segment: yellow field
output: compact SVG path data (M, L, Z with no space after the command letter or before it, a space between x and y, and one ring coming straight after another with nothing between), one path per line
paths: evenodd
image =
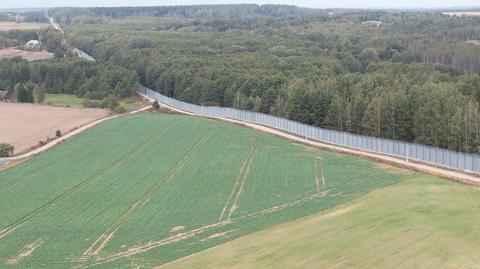
M0 31L19 30L28 30L44 28L49 26L49 24L41 23L27 23L7 22L0 22Z

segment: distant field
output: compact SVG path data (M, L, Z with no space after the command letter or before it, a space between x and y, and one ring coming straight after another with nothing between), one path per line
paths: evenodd
M480 16L480 11L473 11L475 12L470 11L468 12L446 12L442 13L445 15L454 16Z
M2 48L4 49L0 49L0 59L18 57L18 56L23 58L29 61L40 60L50 59L54 57L54 54L46 51L29 51L21 50L14 48Z
M62 94L47 94L44 103L53 105L58 106L78 108L82 108L85 98L81 98L74 95ZM135 98L126 98L118 102L128 111L130 111L138 109L146 105L143 101Z
M19 153L29 149L30 147L38 145L39 141L45 141L47 137L53 138L57 129L64 133L66 133L75 128L93 121L100 118L107 116L108 111L101 109L79 109L55 107L40 105L30 104L10 103L0 102L0 143L9 143L15 147L15 153Z
M391 167L355 157L304 147L273 136L217 121L184 116L152 113L121 117L104 123L83 133L51 150L13 168L0 172L0 262L2 268L71 268L75 267L120 268L151 268L262 229L330 208L358 197L380 187L391 185L416 176L417 173Z
M0 21L0 31L17 30L32 30L37 29L44 28L49 26L49 24L43 23L23 23Z
M474 45L480 46L480 40L471 40L466 42Z

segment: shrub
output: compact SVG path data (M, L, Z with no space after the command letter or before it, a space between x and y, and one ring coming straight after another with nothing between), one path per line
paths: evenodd
M159 105L158 101L154 101L152 104L152 107L155 109L159 109L160 106Z
M95 100L85 99L87 100L83 101L83 106L87 108L102 108L102 102L97 100Z
M56 136L57 137L61 137L62 135L60 130L56 130L56 134L55 132Z
M124 108L122 105L117 105L114 109L115 112L121 114L126 112L125 106Z
M12 156L14 151L14 147L12 145L4 143L1 143L0 146L0 157L8 157Z

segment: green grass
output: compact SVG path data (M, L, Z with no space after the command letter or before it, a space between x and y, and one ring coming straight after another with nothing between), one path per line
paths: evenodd
M480 232L478 228L480 217L478 210L480 198L480 191L476 188L442 180L433 176L423 176L389 187L373 191L367 195L325 212L320 213L249 235L228 243L167 265L161 268L167 269L186 268L355 268L478 268L480 261L478 250L480 243Z
M85 98L81 98L74 95L62 94L46 94L44 103L53 105L58 106L77 108L82 108ZM143 106L142 102L133 98L119 100L119 104L124 107L126 111L130 111L138 109Z
M128 268L138 266L148 268L168 262L251 233L324 210L354 199L379 187L391 185L418 174L412 172L382 167L371 161L293 144L285 140L249 129L216 121L176 115L142 114L118 118L104 123L79 135L55 148L13 168L0 172L0 268L64 268L69 267ZM22 250L37 246L31 254L12 264L12 258L21 256Z
M81 98L74 95L60 94L46 94L45 98L44 103L49 104L51 104L57 106L61 106L68 107L79 108L83 107L84 98Z

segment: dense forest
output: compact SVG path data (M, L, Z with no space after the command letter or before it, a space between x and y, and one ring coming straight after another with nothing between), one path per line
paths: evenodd
M40 40L43 49L55 53L56 59L30 62L19 57L0 60L0 89L10 91L14 96L16 102L42 102L46 93L56 93L72 94L87 99L84 105L107 107L118 109L112 101L118 98L128 97L135 94L138 83L137 75L133 71L120 66L104 63L87 62L78 58L68 51L68 47L64 43L64 34L50 26L35 30L20 30L0 31L0 48L15 47L22 49L29 49L24 46L29 40ZM36 11L17 14L0 14L0 18L20 18L22 22L48 22L44 11Z
M120 97L125 97L132 96L135 92L138 81L135 73L120 66L93 63L71 58L59 60L54 60L33 62L29 62L20 58L14 58L0 61L0 89L5 89L10 91L27 89L28 91L23 99L18 101L34 102L34 97L36 91L51 93L60 93L71 94L89 99L100 100L109 96Z
M448 16L437 12L334 10L317 10L275 5L220 5L212 6L148 7L128 8L59 8L48 11L65 29L68 44L79 48L94 56L105 66L119 66L134 71L140 83L169 96L197 104L227 106L278 115L318 126L362 134L426 144L466 152L480 152L480 47L468 42L480 38L480 17ZM59 86L74 79L66 78L56 84L49 82L47 87L62 91L73 88ZM96 95L82 85L75 90L79 94Z

